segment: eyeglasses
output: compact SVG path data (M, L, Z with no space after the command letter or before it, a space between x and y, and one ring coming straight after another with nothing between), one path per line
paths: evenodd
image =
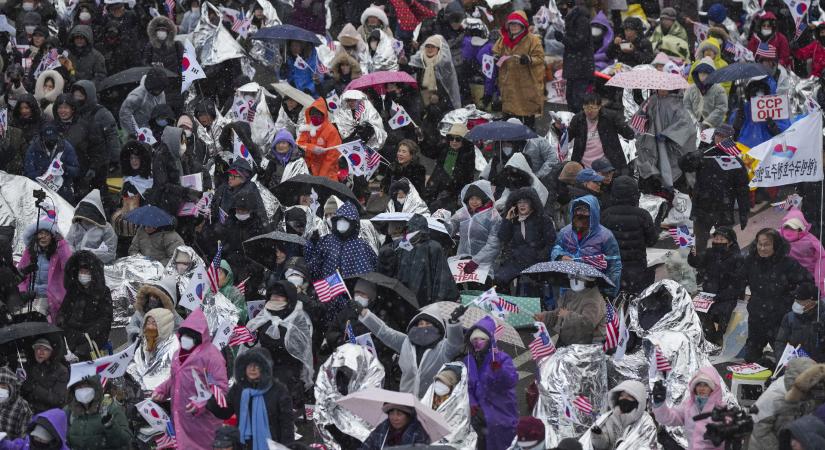
M242 177L241 175L233 174L229 174L228 177L230 179L242 179Z
M455 142L459 142L463 141L463 138L459 136L451 135L452 136L448 136L447 139L449 141Z
M586 105L582 108L586 111L594 111L599 110L601 106L599 105Z

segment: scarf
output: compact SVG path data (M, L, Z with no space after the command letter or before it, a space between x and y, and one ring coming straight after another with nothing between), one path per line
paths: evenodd
M283 154L278 152L273 149L273 155L277 161L278 161L282 164L280 165L286 166L290 159L291 158L293 149L291 147L288 152L284 153Z
M146 341L146 350L149 352L154 352L157 347L158 333L158 329L148 329L144 331L144 337Z
M244 445L250 437L253 443L252 450L268 450L267 440L271 439L271 434L269 429L268 416L264 396L267 390L261 390L249 388L244 388L241 395L241 399L239 421L239 429L241 436L240 441ZM251 415L250 412L250 396L252 400Z
M527 35L527 30L526 28L520 33L518 35L512 36L506 28L502 26L501 32L502 42L506 47L511 49L518 45L523 38Z
M435 68L440 56L440 50L439 53L432 57L425 56L427 55L422 53L422 59L424 63L424 71L422 79L422 85L426 90L435 91L437 90L437 84L435 72Z

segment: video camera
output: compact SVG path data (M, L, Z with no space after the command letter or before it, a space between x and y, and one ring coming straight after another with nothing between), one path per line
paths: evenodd
M40 207L41 203L46 199L46 192L42 189L37 189L32 192L32 197L36 199L35 204L36 207Z
M695 421L703 420L710 417L711 421L706 427L706 431L703 437L712 442L714 446L719 446L722 442L726 443L726 448L741 448L742 440L752 432L754 424L751 414L758 414L758 408L754 406L747 410L736 407L729 407L715 407L712 411L700 414L693 417Z

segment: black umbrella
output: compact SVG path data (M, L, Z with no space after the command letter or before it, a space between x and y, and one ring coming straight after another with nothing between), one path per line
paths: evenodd
M139 84L142 78L154 67L150 66L143 66L141 67L133 67L117 73L106 78L101 82L97 89L98 93L107 89L122 85L131 84ZM179 76L177 74L161 67L157 67L160 71L169 78L174 78Z
M278 242L289 243L302 247L307 243L303 237L291 234L275 231L269 233L251 238L243 242L243 249L247 258L271 269L275 258L275 249Z
M273 40L282 41L291 40L308 42L316 46L321 45L321 42L316 35L312 32L296 26L286 24L282 24L271 27L262 28L253 35L251 39L266 40Z
M496 121L475 126L466 136L466 139L470 141L478 141L482 140L489 141L519 141L539 137L535 132L525 125L518 123L512 123L505 121Z
M738 62L713 72L709 74L705 81L706 85L764 76L771 75L770 71L764 65L757 63L746 63Z
M0 345L6 344L18 340L35 336L54 333L62 333L61 329L46 322L24 322L8 325L0 328Z
M309 191L314 188L319 197L318 201L322 205L330 195L334 195L343 201L348 201L356 206L360 212L363 210L354 193L344 184L325 177L314 176L305 174L300 174L282 182L273 190L273 194L286 206L293 206L290 202L294 202L298 194L310 192Z
M363 274L350 276L346 278L347 280L358 279L362 279L389 290L402 299L406 301L416 308L420 308L415 294L411 290L398 280L387 276L377 272L370 272Z

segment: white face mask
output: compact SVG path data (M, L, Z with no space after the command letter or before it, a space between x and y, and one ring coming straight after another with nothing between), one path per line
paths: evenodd
M80 387L75 392L75 397L77 401L83 404L88 404L94 399L95 393L94 388L90 387Z
M433 386L434 388L434 393L439 396L443 396L449 394L450 392L450 387L445 384L442 381L439 380L435 381Z
M582 291L586 288L585 281L574 278L570 278L570 288L575 292L580 292Z
M36 27L37 26L29 25L28 25L24 27L24 28L27 34L31 34L35 31Z
M792 303L792 311L797 314L802 314L805 312L804 307L805 306L797 302Z
M591 27L591 35L594 37L598 37L602 36L603 32L603 29L600 27Z
M81 285L85 286L89 284L92 280L92 276L89 274L79 274L78 277L78 281Z
M336 221L336 230L340 233L345 233L350 229L350 225L348 221L344 219L340 219Z
M156 36L159 40L164 41L167 39L168 35L169 34L165 31L158 31L156 34Z
M369 45L370 47L373 51L376 50L377 46L378 46L378 42L376 41L371 41Z
M195 342L193 338L185 335L180 337L180 347L185 350L190 350L195 346Z
M89 12L83 11L78 16L78 18L82 21L88 21L91 19L91 15Z
M503 146L502 149L503 153L507 156L510 156L512 153L513 147L510 145L506 145L508 146Z
M404 205L405 202L407 197L405 195L404 197L398 196L396 200L400 205Z
M9 389L4 388L0 388L0 403L3 403L9 399L10 393Z
M297 287L301 287L303 285L304 281L303 277L298 275L292 275L287 277L287 280L292 284Z
M249 219L251 216L251 214L249 213L244 214L236 213L235 215L237 219L241 221L245 221Z
M186 137L188 138L192 136L192 131L187 129L186 128L183 132Z
M26 2L27 3L23 3L22 8L25 11L31 11L34 9L34 5L35 4Z
M367 307L370 300L366 297L358 295L355 295L354 298L355 302L359 304L359 305L363 307Z
M187 148L187 144L185 142L181 144L179 148L179 154L182 155L186 152Z
M769 36L772 32L773 31L772 28L761 28L761 32L762 36Z
M268 300L265 305L265 309L274 311L278 311L282 310L286 308L288 302L286 300L282 301L278 300Z

